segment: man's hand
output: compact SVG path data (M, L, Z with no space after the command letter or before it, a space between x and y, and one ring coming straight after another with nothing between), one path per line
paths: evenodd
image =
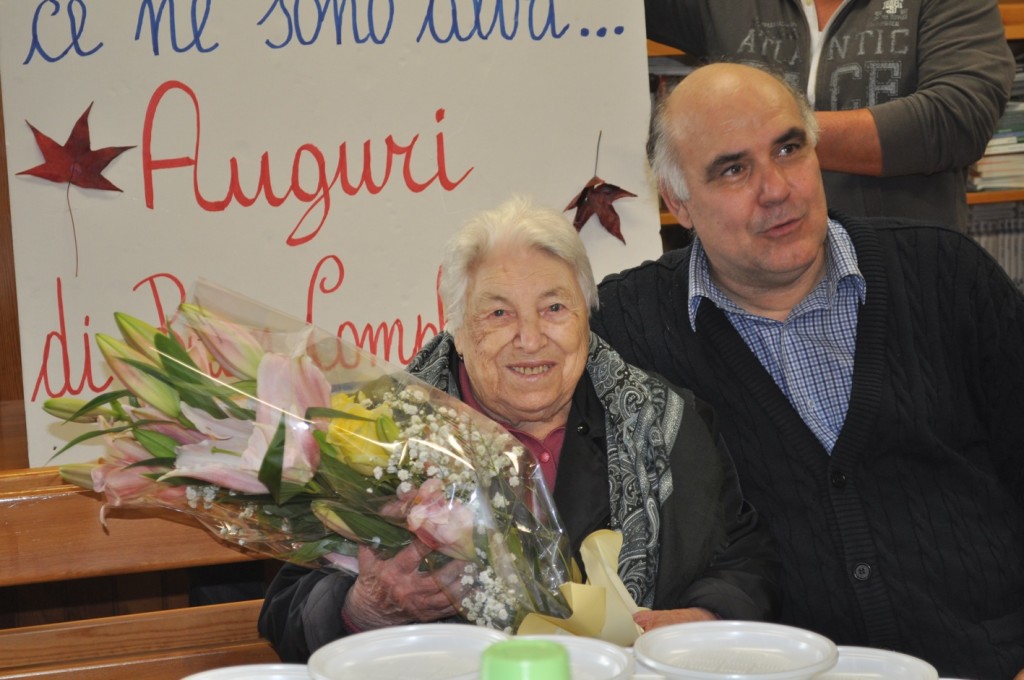
M454 561L433 572L419 570L422 557L430 551L418 542L406 547L390 559L380 559L369 547L359 546L359 575L347 595L341 612L349 624L361 630L369 630L391 625L433 621L454 615L456 611L441 585L448 587L459 579L464 562Z
M708 621L717 620L717 616L702 608L686 608L682 609L668 610L641 611L634 614L633 619L645 632L663 626L679 623L685 623L699 621Z
M1022 669L1014 678L1014 680L1024 680L1024 669Z

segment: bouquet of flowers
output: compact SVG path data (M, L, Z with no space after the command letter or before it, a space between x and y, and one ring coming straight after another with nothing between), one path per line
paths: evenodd
M105 494L107 506L156 506L186 512L228 542L289 562L358 571L357 546L365 543L386 557L417 540L428 548L425 569L456 559L463 563L463 578L448 595L465 620L512 632L529 612L564 618L571 613L558 587L570 580L567 541L542 475L529 453L499 425L443 392L315 328L210 284L201 283L192 303L183 304L165 331L119 312L115 318L123 339L98 334L95 339L109 366L124 387L89 400L53 399L43 406L51 415L98 426L69 442L62 451L86 439L105 437L109 454L96 463L61 466L66 480Z

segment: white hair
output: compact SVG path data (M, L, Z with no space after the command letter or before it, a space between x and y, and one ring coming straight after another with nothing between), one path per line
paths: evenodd
M469 278L480 261L498 246L512 245L543 251L564 261L574 271L588 309L597 309L598 301L597 289L590 261L584 245L572 223L562 214L551 209L535 206L526 198L514 197L495 208L478 213L465 222L448 242L443 260L439 292L445 311L446 329L453 333L462 327L465 310L465 297Z

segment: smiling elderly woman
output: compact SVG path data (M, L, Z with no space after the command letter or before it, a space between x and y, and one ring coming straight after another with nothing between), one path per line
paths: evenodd
M502 423L538 460L577 557L581 541L594 530L611 527L624 535L618 573L638 604L656 610L635 615L644 629L673 622L715 618L766 619L774 614L777 561L766 531L741 494L729 456L712 430L712 412L689 393L624 363L614 350L589 331L589 312L598 302L590 261L576 230L561 214L515 199L471 219L450 242L443 265L440 289L448 324L416 357L407 370ZM379 560L368 547L360 551L360 576L285 565L271 586L260 619L260 629L286 661L303 661L321 645L350 633L390 625L437 620L456 613L435 580L417 572L421 554L411 545L390 560Z

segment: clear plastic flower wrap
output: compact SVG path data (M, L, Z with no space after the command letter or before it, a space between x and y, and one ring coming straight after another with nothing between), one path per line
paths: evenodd
M122 313L114 314L123 339L98 334L96 340L112 372L125 387L87 401L52 399L43 408L67 420L96 422L97 428L69 442L65 449L87 438L106 437L109 454L96 463L62 465L64 479L105 494L105 506L157 506L187 513L227 541L268 556L301 564L357 571L357 544L369 544L385 557L418 540L428 549L424 569L454 560L464 563L462 580L448 594L465 620L512 632L530 612L562 617L571 613L558 587L570 580L568 543L542 474L529 453L499 425L449 395L335 337L242 296L201 282L191 303L182 305L166 332Z

